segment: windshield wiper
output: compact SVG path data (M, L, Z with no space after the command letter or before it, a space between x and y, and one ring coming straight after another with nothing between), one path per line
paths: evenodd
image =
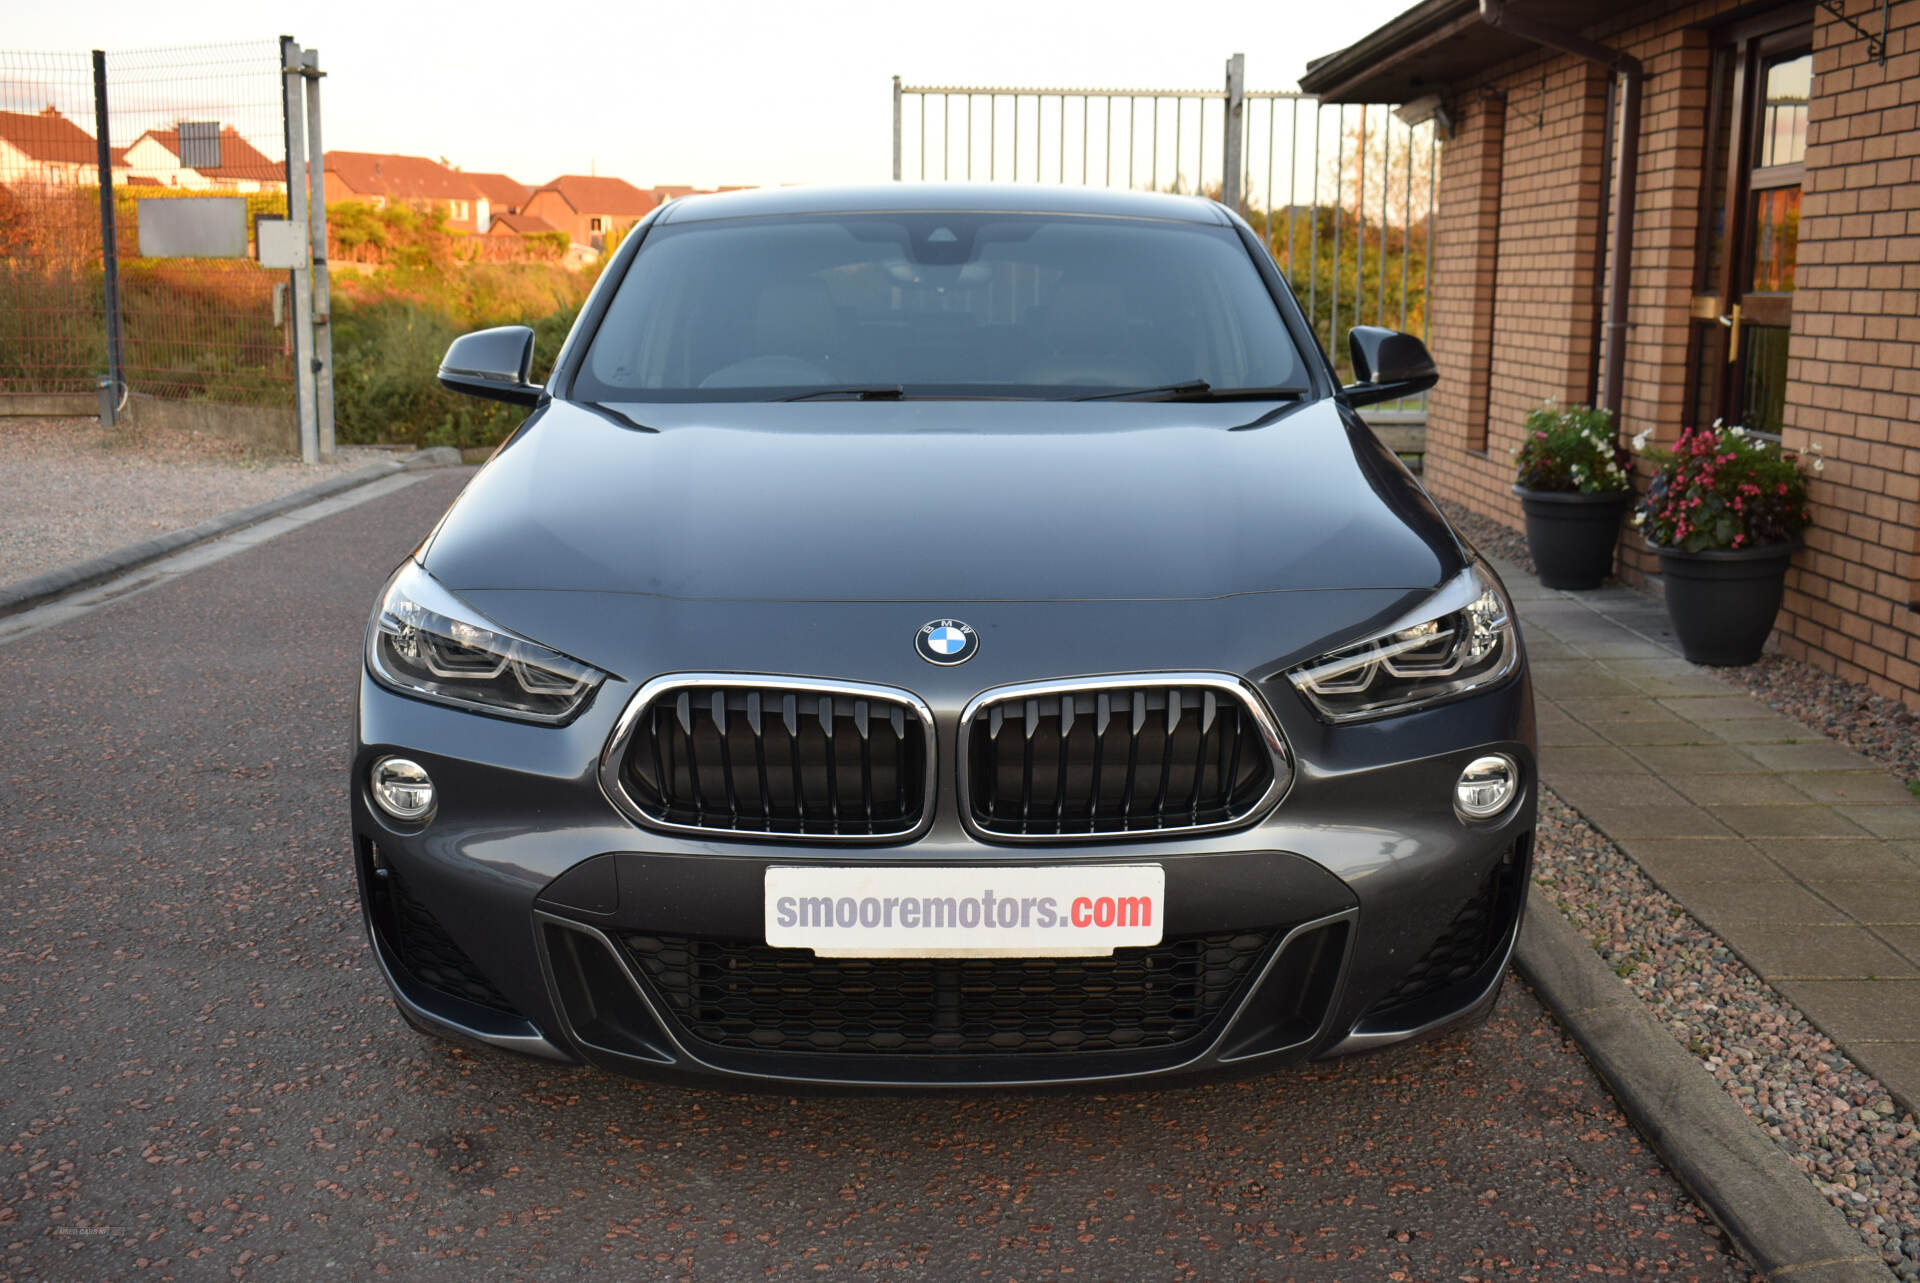
M899 384L871 384L867 385L850 385L820 388L779 398L782 401L800 401L837 396L860 400L899 400L905 397L905 389Z
M1301 395L1300 389L1277 387L1215 388L1204 379L1193 379L1155 387L1133 389L1073 398L1082 401L1119 400L1214 401L1296 399Z

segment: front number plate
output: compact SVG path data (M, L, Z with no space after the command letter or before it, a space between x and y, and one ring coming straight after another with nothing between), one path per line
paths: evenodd
M764 884L766 937L769 946L809 948L820 957L1031 957L1108 955L1117 947L1151 945L1161 942L1165 893L1164 871L1159 865L1089 865L1072 867L961 868L947 867L769 867Z

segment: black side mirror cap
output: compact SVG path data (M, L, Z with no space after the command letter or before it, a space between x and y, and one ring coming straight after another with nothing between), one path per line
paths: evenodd
M1349 331L1349 346L1356 382L1340 389L1342 397L1352 405L1364 405L1398 399L1425 391L1438 383L1439 373L1424 343L1415 336L1383 327L1357 326Z
M449 390L498 401L530 407L538 403L543 390L531 382L535 338L533 329L525 326L503 326L462 335L451 344L438 370L438 381Z

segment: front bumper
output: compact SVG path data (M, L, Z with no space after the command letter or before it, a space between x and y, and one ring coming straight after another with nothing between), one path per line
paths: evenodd
M958 822L951 765L960 710L986 674L915 674L935 716L939 790L932 825L912 842L872 847L750 841L640 829L608 801L595 776L599 753L632 686L614 683L569 727L525 726L407 699L362 678L352 788L356 862L374 952L408 1020L439 1036L647 1076L713 1083L935 1088L1108 1082L1248 1070L1283 1060L1341 1055L1403 1040L1477 1016L1496 998L1525 901L1535 806L1532 700L1524 666L1509 682L1464 700L1390 721L1332 729L1314 720L1280 678L1255 684L1288 741L1295 774L1281 802L1255 825L1228 833L1016 846L981 841ZM1040 1054L886 1054L835 1033L817 1046L716 1039L697 1017L699 996L661 978L635 941L707 941L739 969L763 939L761 884L770 865L1156 863L1166 870L1166 939L1252 941L1230 994L1167 1043L1097 1040ZM439 787L438 809L423 825L399 825L371 807L364 785L373 759L397 751L424 764ZM1495 821L1465 824L1451 808L1453 784L1467 761L1492 750L1512 755L1524 772L1523 796ZM1055 987L1063 1021L1075 1015L1073 990Z

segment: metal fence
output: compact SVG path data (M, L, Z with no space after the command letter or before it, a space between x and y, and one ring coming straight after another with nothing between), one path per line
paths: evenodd
M90 395L104 385L103 415L109 422L129 398L288 410L312 402L297 393L312 364L299 339L308 311L293 304L306 263L303 237L294 264L283 252L276 268L262 265L261 228L305 215L305 184L289 208L289 140L298 159L307 149L303 51L286 39L204 47L86 54L0 52L0 395Z
M1405 124L1386 106L1323 105L1307 94L1244 89L1244 62L1235 54L1221 89L1045 88L893 84L893 172L896 180L1031 182L1119 187L1206 194L1238 210L1269 245L1343 374L1350 372L1343 330L1357 324L1382 325L1429 337L1428 288L1439 143L1432 123Z

